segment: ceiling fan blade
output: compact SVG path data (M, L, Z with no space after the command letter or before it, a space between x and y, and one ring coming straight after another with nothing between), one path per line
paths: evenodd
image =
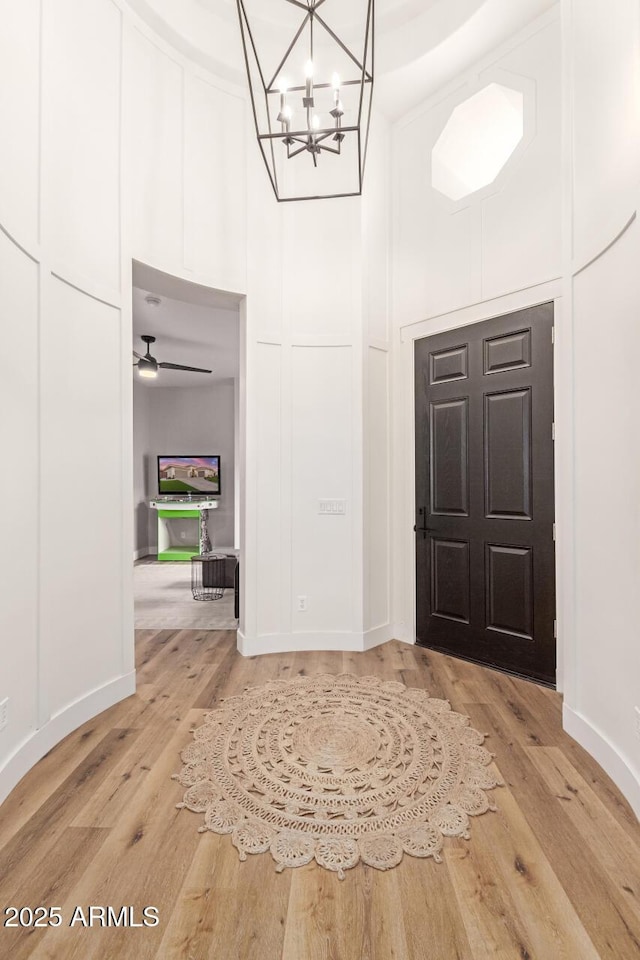
M135 357L138 359L142 359L142 356L134 350L132 352L134 357Z
M207 369L199 368L166 362L162 362L158 364L159 368L193 372L212 373L212 371Z

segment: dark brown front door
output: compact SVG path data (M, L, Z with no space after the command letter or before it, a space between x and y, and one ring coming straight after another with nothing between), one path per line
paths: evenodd
M416 341L415 347L416 455L417 640L419 644L549 683L555 683L555 579L553 430L553 304L546 304Z

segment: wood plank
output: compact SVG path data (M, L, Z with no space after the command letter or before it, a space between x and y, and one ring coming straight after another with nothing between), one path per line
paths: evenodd
M498 812L493 815L486 814L472 821L472 841L492 850L495 863L495 875L502 891L508 891L524 936L520 951L522 957L527 953L532 957L552 957L556 960L599 960L599 955L573 906L510 790L502 787L497 793Z
M491 847L487 847L474 829L473 843L455 840L444 853L459 907L461 919L467 935L474 960L509 960L514 957L531 956L531 946L526 928L522 922L508 887L499 881L499 871Z
M187 960L191 957L231 960L241 957L247 960L260 960L267 956L279 957L281 953L289 898L290 875L275 875L275 866L269 856L258 855L249 857L246 863L242 863L229 837L207 833L201 836L191 867L180 892L157 955L170 960Z
M640 954L640 856L636 846L627 843L627 833L559 748L542 748L528 750L529 758L540 773L557 803L576 828L611 880L628 904L630 913L635 915L635 926L638 949Z
M189 730L202 716L201 711L188 711L175 731L171 731L164 748L147 779L141 784L136 803L126 810L118 824L111 829L97 854L77 881L63 905L64 916L71 916L75 904L111 905L116 908L130 904L139 918L145 906L157 906L161 923L156 927L134 932L121 928L67 928L49 931L31 955L35 958L63 957L67 960L99 960L112 955L120 960L139 960L144 956L154 957L198 844L198 819L188 811L175 809L184 789L170 777L180 766L179 751L189 740Z
M405 914L401 876L396 870L381 872L366 866L362 866L362 879L356 876L355 880L362 886L364 898L364 912L361 932L353 930L358 935L356 940L352 935L351 944L361 942L360 956L365 960L404 960L410 956L405 921Z
M556 801L554 796L530 759L530 751L537 748L521 748L515 741L502 713L497 709L484 705L468 705L475 726L491 731L490 747L497 755L496 763L516 801L522 815L527 821L602 960L631 960L638 955L637 936L627 919L615 905L616 891L602 865ZM501 807L500 797L503 791L499 789L497 801ZM636 843L636 851L640 850L640 844Z
M2 818L0 818L0 850L15 833L32 817L72 774L78 766L97 746L106 734L101 719L90 721L72 733L44 756L27 776L23 778L2 805Z
M60 837L103 779L108 776L111 763L129 748L130 743L137 737L138 731L114 729L106 732L101 741L79 764L37 811L11 838L0 851L0 904L12 902L16 892L24 878L54 848ZM36 780L39 775L38 764L28 776Z
M352 955L359 938L356 931L362 928L363 892L358 883L352 881L348 873L344 881L338 880L337 876L325 870L319 870L313 863L291 871L291 887L282 960L335 960Z
M220 698L230 691L230 681L234 672L239 669L239 664L242 659L235 648L235 644L230 644L228 635L225 638L226 652L218 668L212 675L208 683L201 691L194 703L195 708L211 709L218 704Z
M20 885L14 889L11 902L2 901L3 908L10 905L18 907L27 905L33 908L40 906L51 907L60 905L68 895L78 876L85 870L106 838L106 830L69 828L62 832L45 859L35 863L31 872L24 875ZM31 928L21 929L1 928L0 939L5 956L11 956L12 960L22 960L30 955L47 932L47 928ZM64 922L70 919L66 916Z
M397 869L404 915L408 950L407 955L408 960L466 960L473 957L471 948L446 862L439 864L430 859L425 861L406 855Z

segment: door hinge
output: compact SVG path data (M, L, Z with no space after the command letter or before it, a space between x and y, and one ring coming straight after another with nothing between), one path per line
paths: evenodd
M553 634L555 639L557 639L557 620L554 619L553 626Z
M555 422L552 422L552 427L551 431L552 435L552 440L555 441Z
M553 523L552 528L553 540L555 543L556 539L556 523Z
M556 327L552 326L551 331L551 338L552 344L555 344L555 328Z

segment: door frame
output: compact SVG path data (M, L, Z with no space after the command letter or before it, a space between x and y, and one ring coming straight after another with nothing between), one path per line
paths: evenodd
M573 642L574 630L573 464L572 349L571 312L563 310L563 282L559 279L414 322L400 325L400 344L395 365L396 410L394 428L394 461L397 466L393 491L394 527L394 574L393 585L394 619L398 638L410 643L416 643L416 586L414 517L415 503L415 413L414 342L427 336L462 328L472 324L552 301L554 305L554 333L555 478L556 546L557 690L562 692L566 687L567 673L566 668Z
M135 270L143 270L147 277L156 274L159 284L193 285L231 297L236 301L238 313L239 362L234 388L234 547L239 547L241 562L240 575L242 579L239 601L238 639L247 619L254 610L256 592L252 580L247 575L247 518L253 504L249 503L247 487L247 377L248 355L247 318L247 293L227 290L202 280L187 276L182 272L164 270L145 260L124 255L121 352L123 384L121 413L122 419L122 469L124 497L122 518L123 542L123 661L134 671L135 635L133 569L135 535L134 530L133 422L134 418L133 397L133 378L131 374L131 350L133 334L133 291ZM171 296L163 286L159 292L161 296ZM249 555L249 570L255 569Z

